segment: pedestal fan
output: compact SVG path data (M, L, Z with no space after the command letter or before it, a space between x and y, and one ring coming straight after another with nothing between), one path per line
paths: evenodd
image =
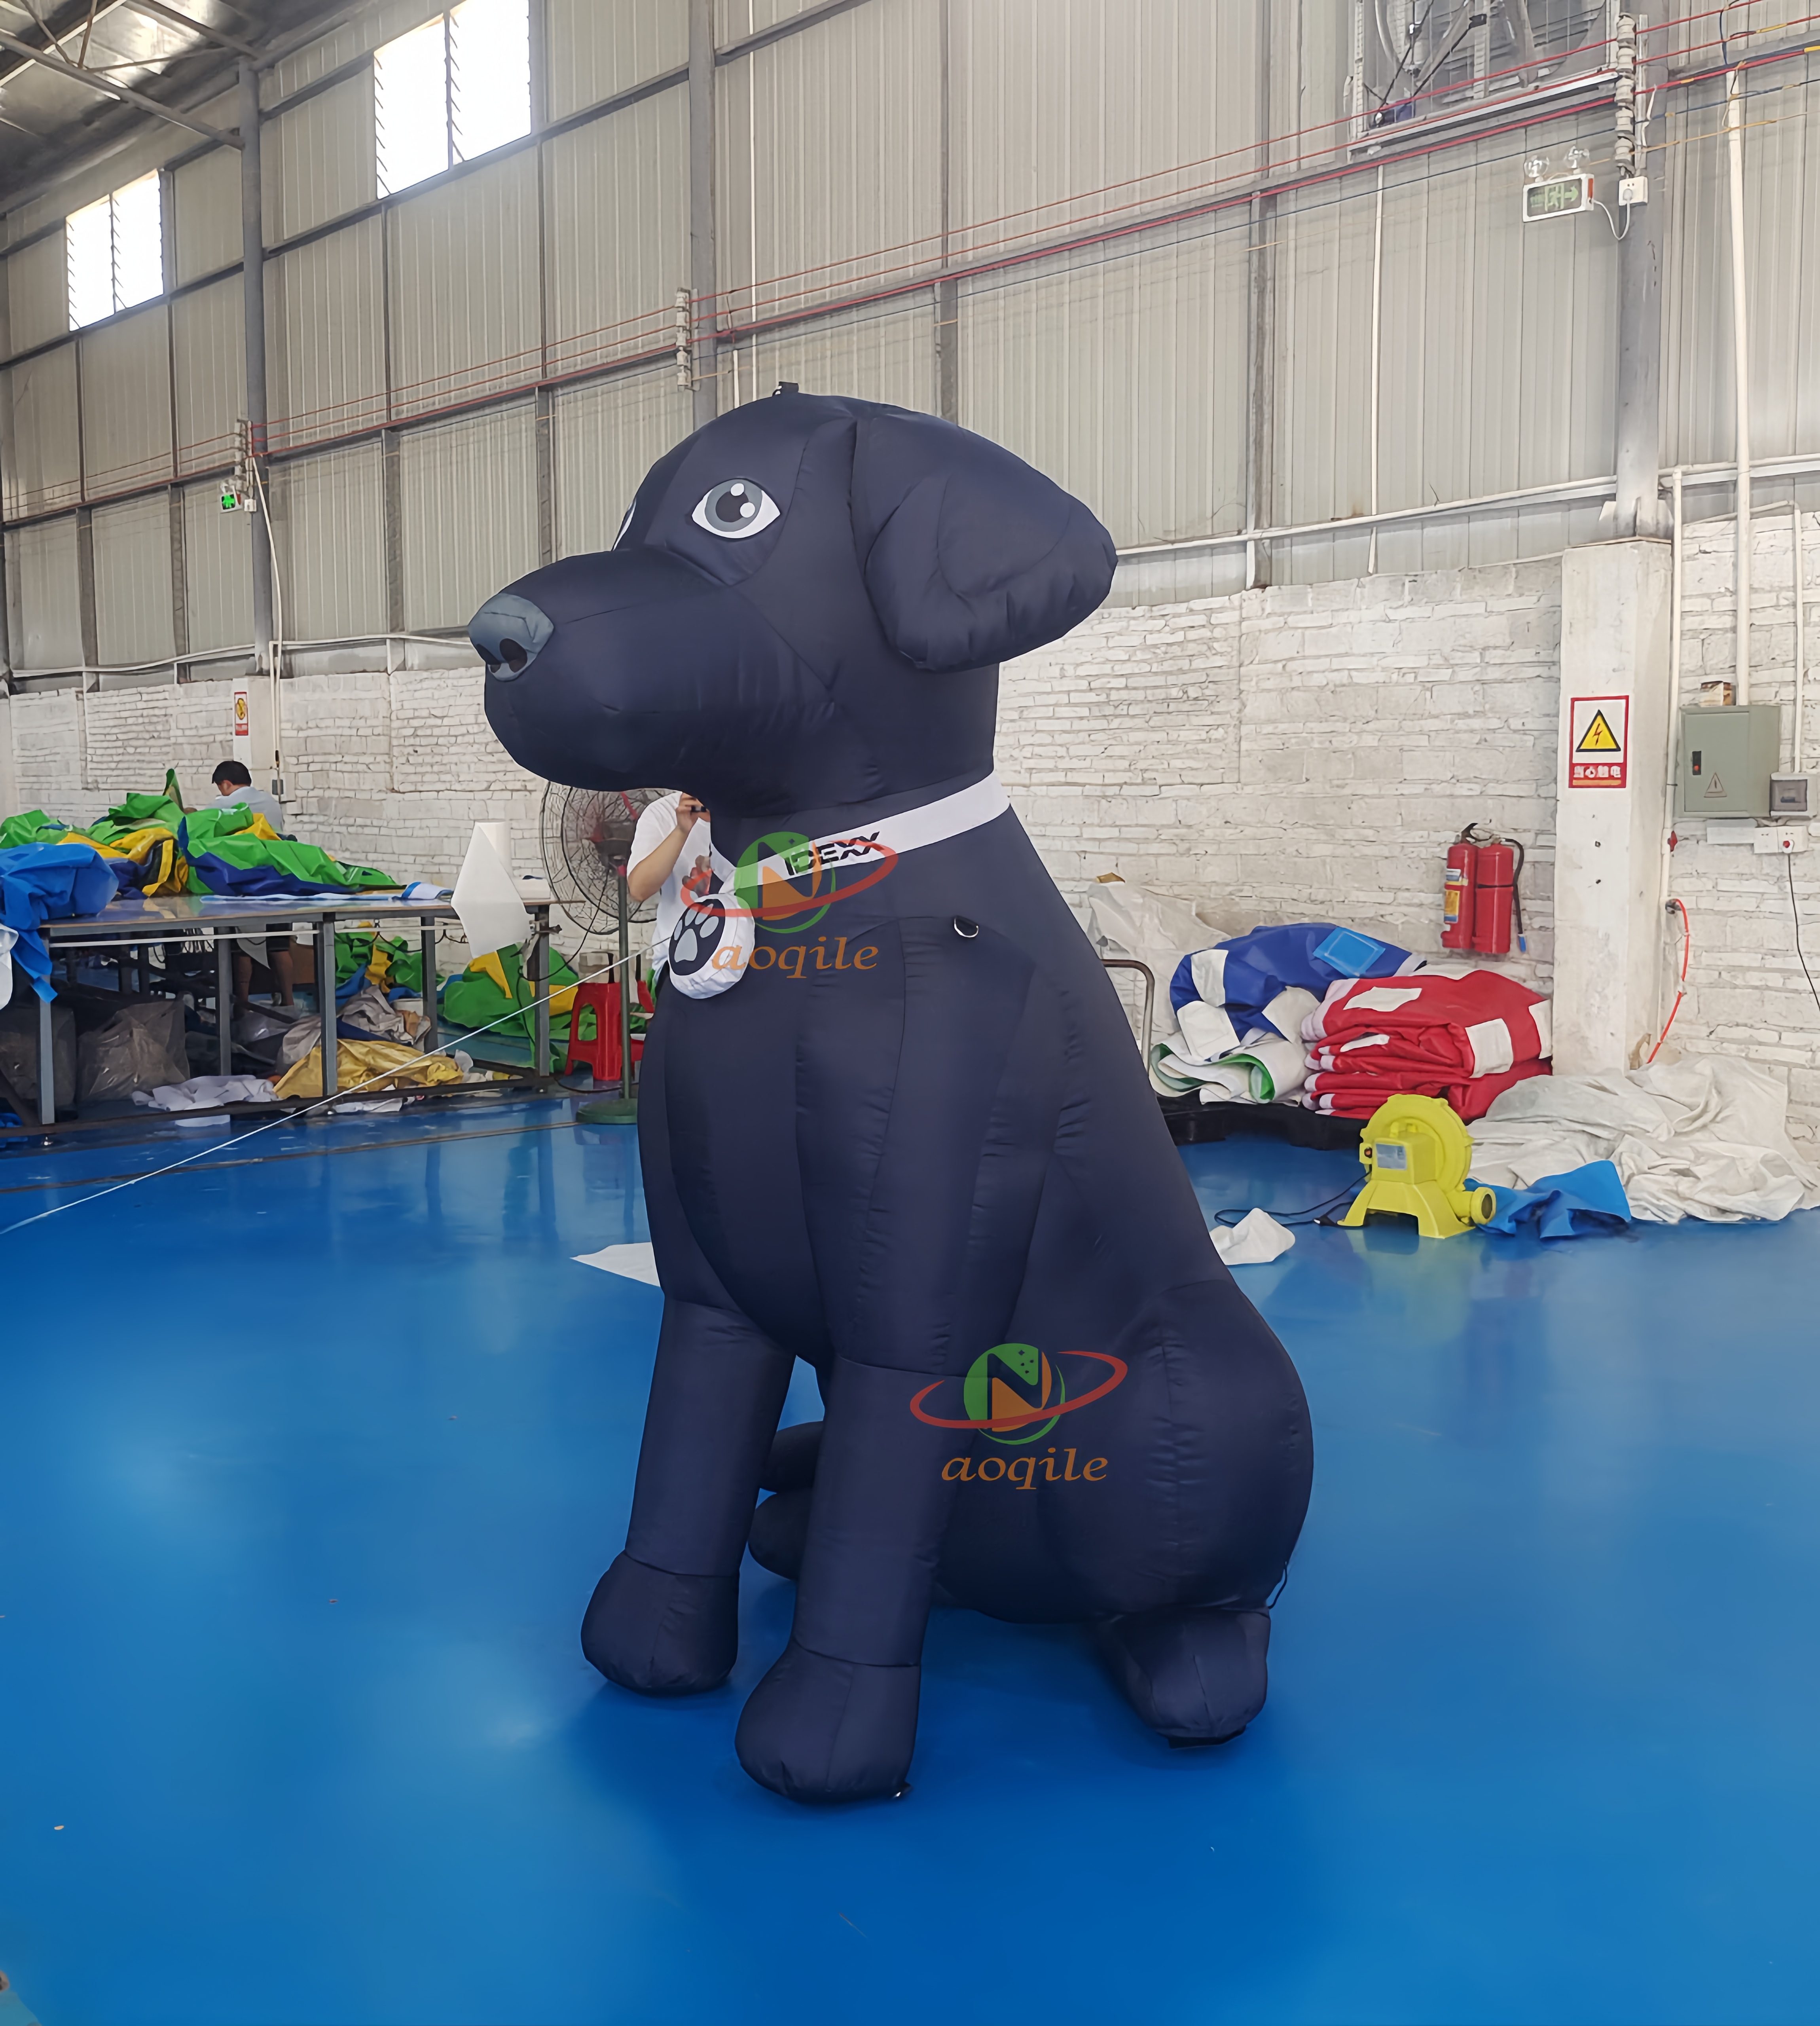
M632 924L654 916L655 896L642 904L632 903L625 879L637 820L646 808L661 796L661 790L594 790L551 783L546 786L540 812L540 844L546 873L554 898L573 923L588 923L582 931L584 944L610 920L617 919L618 963L613 974L620 983L621 1096L628 1100L632 1095L630 934Z

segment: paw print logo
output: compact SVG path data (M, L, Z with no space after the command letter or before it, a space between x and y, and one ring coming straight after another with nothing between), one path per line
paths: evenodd
M725 906L717 897L718 880L709 876L698 890L689 891L672 934L669 953L669 966L680 978L689 977L707 969L725 934L727 923Z

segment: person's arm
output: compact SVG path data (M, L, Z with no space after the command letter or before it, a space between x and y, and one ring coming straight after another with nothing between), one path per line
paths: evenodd
M627 876L628 894L635 904L639 904L657 892L673 871L691 831L706 812L697 799L684 795L679 802L676 827L652 852L629 867Z

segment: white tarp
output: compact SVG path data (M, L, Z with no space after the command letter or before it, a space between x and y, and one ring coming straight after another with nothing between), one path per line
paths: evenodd
M1601 1159L1616 1164L1634 1215L1645 1221L1778 1220L1796 1209L1820 1207L1820 1168L1799 1153L1786 1133L1786 1092L1768 1072L1734 1059L1706 1055L1606 1076L1538 1077L1523 1083L1496 1098L1485 1117L1472 1124L1474 1181L1497 1186L1521 1186Z
M1209 1234L1221 1259L1230 1267L1271 1262L1293 1247L1295 1242L1293 1232L1261 1208L1253 1208L1235 1227L1210 1227Z
M576 1262L654 1286L661 1285L654 1258L654 1249L650 1243L610 1244L592 1254L573 1256Z
M1155 1038L1167 1037L1176 1030L1177 1017L1170 1001L1169 986L1182 956L1239 932L1219 926L1205 917L1196 905L1118 879L1094 882L1087 890L1089 937L1102 956L1135 957L1149 966L1155 978Z

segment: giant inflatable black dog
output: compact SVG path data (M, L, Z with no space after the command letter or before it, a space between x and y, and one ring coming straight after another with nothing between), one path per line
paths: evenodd
M992 775L997 663L1059 637L1101 602L1114 566L1111 538L1085 507L1004 449L927 415L787 389L706 425L653 466L613 550L540 568L489 602L473 621L492 726L515 761L545 777L589 787L680 784L712 809L715 879L680 930L643 1064L639 1133L665 1310L627 1545L598 1586L582 1628L587 1657L613 1682L650 1695L711 1689L734 1664L742 1553L798 1580L792 1639L744 1707L736 1750L756 1781L799 1800L848 1799L901 1791L914 1748L924 1630L933 1593L1010 1621L1089 1621L1137 1714L1173 1744L1211 1744L1242 1731L1265 1700L1269 1600L1297 1541L1311 1479L1304 1395L1287 1355L1220 1263L1106 976ZM795 1357L815 1365L826 1421L777 1431Z

